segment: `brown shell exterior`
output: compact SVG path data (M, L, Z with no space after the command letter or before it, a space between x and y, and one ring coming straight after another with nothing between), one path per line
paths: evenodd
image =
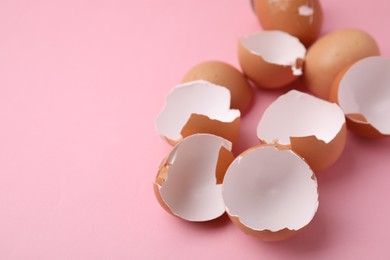
M163 186L164 183L167 178L170 165L170 164L167 163L168 156L162 160L162 161L158 169L158 171L155 182L153 184L153 189L157 200L163 209L167 211L169 213L173 215L174 215L170 209L166 204L162 197L159 187Z
M292 1L288 0L277 0L273 1L265 0L254 0L253 2L254 10L263 29L266 30L279 30L284 31L300 39L301 42L307 47L315 41L321 31L323 16L322 9L319 0L296 0ZM298 8L304 5L313 8L313 15L309 16L304 16L299 14Z
M238 56L240 65L245 75L259 87L261 88L272 89L283 87L296 80L300 77L293 75L291 66L284 66L272 64L267 62L261 57L251 52L251 51L244 47L239 39L238 48ZM299 60L296 63L300 64L304 62Z
M254 93L251 87L247 81L242 73L234 67L226 63L218 61L206 61L195 66L187 72L182 81L183 83L191 81L200 80L205 80L218 85L225 87L230 91L231 95L231 108L239 109L241 113L246 112L249 108L252 102Z

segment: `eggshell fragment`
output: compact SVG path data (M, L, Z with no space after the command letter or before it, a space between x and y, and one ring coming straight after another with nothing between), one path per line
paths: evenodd
M264 31L241 38L239 41L238 48L238 56L241 67L245 75L259 87L271 89L285 86L297 79L302 75L302 67L306 52L305 46L295 37L281 31Z
M190 221L206 221L214 219L222 215L225 211L225 209L221 191L222 181L228 167L235 157L231 152L231 143L223 138L214 135L206 134L195 134L184 139L176 145L167 158L163 160L154 183L154 191L157 199L161 206L170 213L182 219Z
M159 115L156 121L156 127L161 136L171 144L174 145L185 137L197 133L208 133L217 135L227 139L234 143L237 139L239 134L240 116L240 111L235 109L230 109L230 91L224 87L216 85L208 81L198 80L179 85L172 90L168 96L164 107L162 111Z
M296 0L292 1L284 0L254 0L252 4L259 21L263 29L268 30L279 30L284 31L298 38L306 46L308 46L315 41L321 31L323 16L322 9L319 0Z
M251 148L236 158L229 167L224 178L222 189L223 198L228 215L237 226L245 232L266 241L283 240L293 235L309 224L318 209L318 195L317 182L314 174L306 162L291 150L281 150L273 146L260 146Z
M346 131L345 118L343 112L337 104L328 102L302 92L295 90L291 90L286 94L281 96L270 105L264 113L257 127L257 135L262 143L275 144L284 147L289 148L304 158L315 172L321 171L326 169L334 163L340 156L344 148L346 140Z
M305 61L304 68L305 73L303 77L306 87L315 95L323 99L328 99L330 94L330 90L333 82L338 74L346 67L361 59L366 57L379 55L380 53L378 46L374 39L366 32L356 29L341 29L327 34L316 41L308 50Z
M214 83L214 84L226 87L230 91L231 95L231 108L239 109L241 113L244 113L249 107L253 98L253 93L252 89L242 73L232 66L224 62L216 61L207 61L199 64L195 66L188 71L184 77L182 81L183 83L196 80L205 80Z
M390 68L390 59L385 57L376 56L363 59L355 63L345 70L336 78L331 94L331 99L336 100L346 115L348 128L358 135L366 137L382 137L390 135Z

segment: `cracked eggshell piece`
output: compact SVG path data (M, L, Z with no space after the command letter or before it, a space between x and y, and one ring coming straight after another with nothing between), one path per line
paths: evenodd
M380 51L378 46L374 39L366 32L356 29L340 29L327 34L318 39L308 50L304 65L304 72L303 79L306 86L312 93L321 98L328 100L330 93L332 84L339 73L344 69L357 61L367 57L380 55Z
M344 148L346 140L346 126L344 114L340 107L337 104L322 100L311 95L295 90L291 90L274 101L265 111L257 127L257 135L262 143L273 144L291 149L305 159L315 172L323 171L332 165L340 156Z
M251 87L242 73L234 67L224 62L218 61L207 61L196 65L187 72L182 81L183 83L192 81L197 80L205 80L214 83L214 84L226 87L231 93L231 108L238 109L240 110L241 114L247 111L253 99L253 91Z
M340 73L336 79L333 85L330 99L336 101L345 113L347 120L348 129L361 136L373 138L380 137L390 136L390 68L390 59L385 57L377 56L362 59L350 66Z
M302 68L306 52L305 46L295 37L281 31L264 31L243 37L239 40L238 49L238 56L240 65L245 75L259 87L270 89L279 88L287 85L297 79L302 75Z
M280 149L275 146L266 145L251 148L240 155L232 162L227 171L223 182L222 193L227 213L235 225L246 233L266 241L273 241L285 239L302 230L313 219L318 207L318 191L316 178L311 168L303 159L292 151L287 149Z
M193 134L200 133L208 133L217 135L229 140L234 144L238 138L240 123L240 111L235 109L230 109L230 91L224 87L202 80L198 80L182 84L172 89L167 98L166 103L162 111L158 116L156 123L156 128L158 132L166 141L172 145L177 144L181 139Z
M298 38L306 46L308 46L314 42L320 33L322 27L323 13L319 0L296 0L292 1L280 0L252 0L252 5L261 25L264 30L279 30L284 31Z
M227 169L234 157L231 151L231 143L225 139L214 135L206 134L195 134L184 139L176 145L168 157L164 159L160 166L154 185L154 190L157 200L164 209L173 215L185 220L197 222L212 220L222 215L225 211L221 190L222 182Z

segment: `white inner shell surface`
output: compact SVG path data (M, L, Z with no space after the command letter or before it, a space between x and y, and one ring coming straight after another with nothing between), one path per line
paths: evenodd
M290 150L282 150L280 151L273 147L256 148L235 159L228 169L224 179L222 191L227 213L233 216L239 217L240 222L246 226L254 230L269 230L275 232L287 228L291 230L298 230L305 226L312 220L318 207L318 200L317 181L312 179L313 173L309 166L298 156Z
M222 146L231 151L231 143L220 137L208 134L194 134L182 140L174 149L168 157L167 163L171 165L168 171L167 178L164 183L159 189L163 199L166 204L174 214L184 219L191 221L205 221L217 218L222 215L225 211L224 203L222 198L221 185L216 183L216 169L219 153Z
M257 127L257 135L259 139L267 143L277 143L286 145L290 144L290 137L297 137L314 136L318 139L328 143L338 134L345 122L345 117L343 112L337 104L328 102L308 94L295 90L291 90L274 101L265 111Z
M303 5L299 7L298 10L299 14L303 16L312 16L314 12L313 8L307 5Z
M297 59L301 59L304 60L306 53L306 49L304 45L299 41L299 39L285 32L275 30L271 31L264 31L241 38L241 44L251 52L263 58L267 62L273 64L284 66L291 66L293 74L297 76L302 74L302 68L297 68Z
M338 101L345 114L350 114L354 113L363 115L371 125L375 127L380 132L384 134L390 134L390 59L384 57L376 56L366 58L359 61L350 67L341 80L338 92Z
M156 126L157 130L161 135L173 140L177 141L182 138L181 133L182 129L189 119L192 114L197 114L206 116L212 119L218 120L222 122L232 122L240 116L240 111L236 109L230 109L231 96L230 92L227 88L202 80L198 80L179 85L171 90L166 100L166 104L156 120Z

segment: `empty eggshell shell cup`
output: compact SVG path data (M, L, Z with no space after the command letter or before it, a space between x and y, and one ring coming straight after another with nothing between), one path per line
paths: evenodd
M279 31L263 31L245 37L241 37L238 44L238 56L241 67L245 75L259 87L270 89L279 88L287 85L297 79L302 75L302 68L306 52L306 48L296 37L292 36L285 32Z
M196 133L208 133L217 135L229 140L234 144L239 136L240 117L240 111L235 109L230 109L231 96L228 89L203 80L199 80L182 84L172 89L167 98L165 106L159 115L156 121L156 126L157 130L166 141L172 145L176 144L183 138Z
M262 143L280 145L292 150L304 158L315 172L323 171L333 164L340 156L344 148L346 140L346 129L344 113L337 104L328 102L302 92L295 90L291 90L286 94L281 96L272 103L265 111L257 127L257 133L258 137Z
M247 233L265 241L272 241L285 239L297 233L311 221L318 209L318 199L317 182L312 170L302 158L290 150L280 150L274 146L260 146L249 149L237 157L229 167L224 178L222 189L223 198L227 212L234 224Z
M185 220L198 222L211 220L220 216L225 212L225 208L221 191L222 181L227 168L234 158L231 152L231 143L223 138L214 135L206 134L195 134L184 139L176 145L167 158L164 159L159 169L154 185L155 194L161 206L170 213L180 218Z
M363 59L355 63L347 69L339 74L334 83L331 95L331 99L336 101L344 111L347 119L348 128L358 135L366 137L382 137L390 135L390 58L377 56Z

